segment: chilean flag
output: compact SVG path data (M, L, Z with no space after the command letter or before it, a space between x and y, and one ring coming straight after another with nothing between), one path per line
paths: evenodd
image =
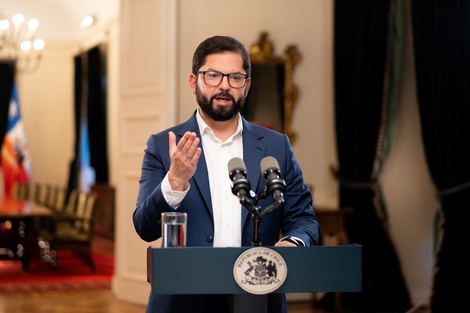
M21 117L16 83L13 83L12 92L9 108L9 114L6 134L3 143L1 157L1 162L4 186L4 195L7 197L12 197L15 189L15 185L19 183L24 184L28 183L30 175L30 157Z

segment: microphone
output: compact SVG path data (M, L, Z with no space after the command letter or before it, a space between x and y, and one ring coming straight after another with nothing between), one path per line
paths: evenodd
M280 172L279 165L276 159L270 156L268 156L261 160L260 166L262 175L267 182L266 187L268 193L272 195L276 202L280 203L284 203L284 193L286 189L285 181L281 178L281 174Z
M232 182L232 193L237 196L241 199L246 199L250 194L251 188L250 183L247 179L246 171L246 167L244 161L240 158L234 157L229 161L228 166L229 176Z

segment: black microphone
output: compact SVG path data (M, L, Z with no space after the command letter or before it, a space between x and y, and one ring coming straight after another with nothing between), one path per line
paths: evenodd
M267 182L266 187L268 193L272 195L276 202L280 203L284 203L284 193L286 189L285 181L281 178L281 174L278 163L276 159L270 156L268 156L261 160L260 166L262 175Z
M229 161L228 166L229 176L232 182L232 193L242 199L248 198L250 194L251 188L250 182L247 179L246 171L246 167L244 161L240 158L234 157Z

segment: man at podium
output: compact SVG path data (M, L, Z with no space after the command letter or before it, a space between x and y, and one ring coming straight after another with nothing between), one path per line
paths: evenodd
M313 209L311 192L304 182L302 172L286 135L249 122L240 114L251 84L251 66L249 56L244 46L236 39L226 36L213 36L200 43L193 56L189 85L199 107L186 122L149 136L143 158L139 191L133 221L137 234L148 243L161 237L161 213L174 211L187 212L187 246L209 247L274 246L311 246L317 243L319 235L319 225ZM228 312L229 295L170 295L150 294L146 313L215 313ZM281 293L267 294L269 313L287 313L285 294ZM242 161L234 164L234 168L227 170L229 162L235 158ZM260 170L260 164L266 157L270 158L266 168ZM255 200L255 204L244 208L243 202L250 203L247 199ZM263 218L252 219L255 215Z

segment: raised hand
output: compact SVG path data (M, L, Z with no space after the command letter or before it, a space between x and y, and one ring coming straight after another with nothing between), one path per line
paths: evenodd
M169 134L169 150L171 163L168 175L169 180L172 190L179 191L185 191L189 186L188 180L193 176L197 168L197 164L202 152L201 148L199 147L200 139L197 137L195 132L186 132L181 140L176 145L176 137L174 133L170 131Z

